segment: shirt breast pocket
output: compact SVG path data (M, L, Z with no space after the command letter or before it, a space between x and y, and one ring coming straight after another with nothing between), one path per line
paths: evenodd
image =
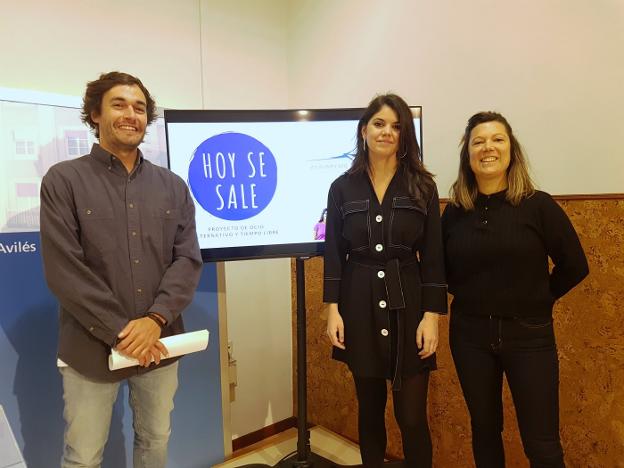
M389 240L391 246L411 250L423 234L425 221L427 214L426 208L417 201L409 197L393 197Z
M341 208L343 220L343 226L342 235L349 243L351 251L366 250L370 245L370 230L369 207L369 200L357 200L344 203Z
M162 254L163 263L167 265L171 264L173 257L173 248L179 224L179 209L160 207L153 212L153 217L155 224L152 234L154 239L154 243L159 247Z
M99 207L90 207L86 206L77 208L77 214L80 227L80 241L86 257L90 261L95 261L99 262L102 258L101 254L110 252L116 249L116 237L114 229L114 216L112 208L107 206Z

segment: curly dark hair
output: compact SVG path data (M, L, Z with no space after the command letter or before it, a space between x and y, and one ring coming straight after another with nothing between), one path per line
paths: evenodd
M398 95L390 93L376 96L369 104L358 123L357 132L356 154L351 167L348 171L349 174L368 172L369 168L368 150L364 145L362 130L376 113L385 105L392 109L397 115L400 127L399 133L398 158L398 172L405 182L411 197L416 200L427 203L435 189L435 185L432 174L423 166L422 155L416 136L412 113L407 103Z
M91 117L92 112L100 113L103 95L112 88L119 85L135 85L139 87L145 96L146 100L146 105L147 125L151 124L157 117L156 105L148 90L138 78L132 75L126 73L115 71L101 74L97 80L88 82L85 94L83 100L83 105L81 113L81 120L91 128L98 139L99 137L99 131L98 124L93 121Z

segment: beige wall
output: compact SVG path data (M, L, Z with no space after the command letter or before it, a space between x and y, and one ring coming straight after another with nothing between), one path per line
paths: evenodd
M202 30L204 83L206 108L227 109L271 109L288 107L288 90L289 86L287 65L288 23L288 0L232 0L228 1L216 0L202 0Z
M288 259L225 263L228 318L228 340L233 343L233 356L237 362L238 384L235 391L236 399L231 406L231 429L234 438L254 431L292 416L292 348L290 328L290 272ZM286 22L284 1L259 2L251 0L225 2L217 0L204 0L202 4L202 57L204 73L205 108L230 109L271 108L287 107Z
M233 356L237 362L238 384L235 391L236 399L231 406L231 430L234 438L265 427L293 415L292 392L292 355L290 303L290 262L286 259L231 262L225 264L228 331L228 340L233 343ZM220 0L202 0L202 56L204 84L205 108L230 109L283 108L288 106L287 43L287 1L238 0L225 2Z
M101 72L117 69L138 75L154 94L160 107L201 107L200 28L198 15L199 5L198 0L187 0L172 2L165 0L137 0L130 2L115 1L77 0L48 1L44 0L26 0L22 2L2 2L2 14L0 18L0 40L2 55L2 71L0 85L6 87L30 89L70 95L81 95L87 80L94 79Z
M528 153L537 180L542 188L556 194L622 192L624 188L624 155L618 138L624 118L624 55L621 48L624 43L624 3L618 0L591 2L584 0L529 0L520 2L487 0L464 2L449 0L390 0L382 2L370 0L299 0L291 2L289 57L289 90L291 107L363 106L375 93L394 90L411 103L423 105L424 143L426 163L438 177L439 192L444 196L455 176L458 141L468 117L479 110L499 110L507 116Z
M235 392L236 399L231 406L231 425L233 439L293 416L292 370L292 351L290 261L286 259L270 259L233 262L226 264L226 272L228 323L228 338L233 344L238 374L238 385Z

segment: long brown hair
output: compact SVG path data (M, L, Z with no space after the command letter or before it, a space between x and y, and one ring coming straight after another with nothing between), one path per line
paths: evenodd
M88 82L85 94L83 98L83 106L81 112L81 118L82 122L90 126L97 138L99 138L99 125L92 120L91 114L94 110L97 114L101 113L101 105L104 94L112 88L118 85L135 85L139 87L145 96L146 100L146 107L147 125L151 124L157 117L156 105L148 90L138 78L129 74L115 71L99 75L99 79Z
M435 185L432 174L426 170L422 162L422 154L416 136L412 113L406 102L400 97L395 94L377 95L369 104L359 121L357 131L356 155L348 174L355 174L369 171L369 160L368 151L364 144L363 129L374 115L385 105L392 109L397 115L400 127L397 158L398 162L397 170L407 186L411 197L426 204L429 200L434 190Z
M529 174L527 159L520 144L513 133L512 128L504 116L496 112L480 112L470 117L461 140L460 160L458 176L451 188L449 202L466 210L472 210L478 194L478 188L475 176L470 166L469 147L470 136L473 129L480 124L490 122L499 122L504 126L510 140L510 163L506 173L508 187L506 194L506 198L512 205L517 206L522 200L535 192L534 184Z

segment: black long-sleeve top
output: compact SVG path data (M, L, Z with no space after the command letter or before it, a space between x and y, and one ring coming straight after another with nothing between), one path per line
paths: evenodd
M191 301L198 283L202 265L195 227L194 206L187 187L183 180L168 170L154 165L139 155L138 163L129 175L119 160L96 144L89 155L53 166L43 178L41 189L41 237L44 268L48 286L60 303L59 344L59 358L85 376L102 381L117 381L153 368L136 367L110 371L107 362L111 347L115 346L118 334L130 320L140 318L148 311L157 313L167 320L162 337L184 332L181 312ZM174 360L167 360L160 364L165 365Z
M554 302L579 283L588 273L588 264L576 232L565 213L549 194L539 191L521 201L517 207L512 205L506 200L504 191L490 195L478 194L474 210L468 211L450 204L446 208L442 217L442 224L449 292L454 296L451 308L452 313L514 317L547 316L551 314ZM549 271L549 256L555 266Z

